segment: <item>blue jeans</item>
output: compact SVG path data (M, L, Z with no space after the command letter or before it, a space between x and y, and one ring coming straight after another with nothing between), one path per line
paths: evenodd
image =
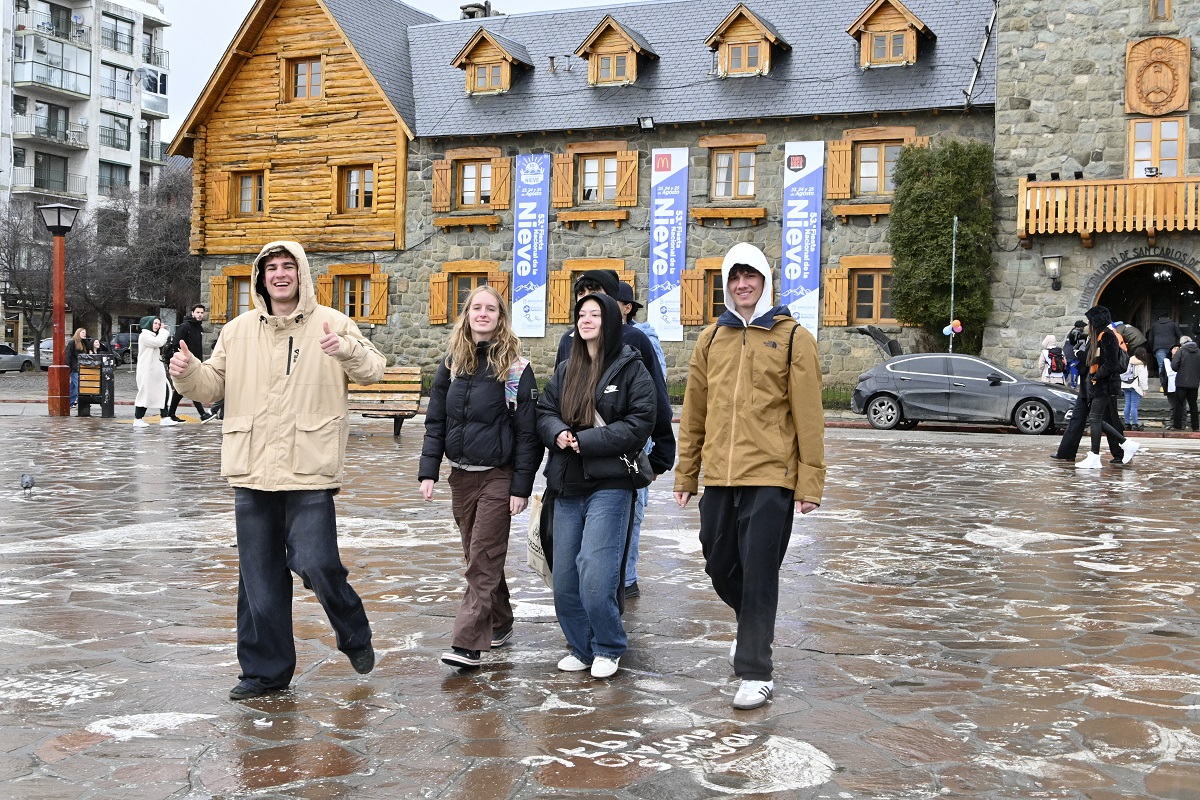
M629 586L638 580L637 573L638 552L640 536L640 529L645 517L645 511L648 500L648 486L636 490L635 502L633 512L633 521L624 577L624 586Z
M554 512L554 599L557 618L573 654L585 663L591 663L596 655L617 659L627 650L627 636L621 621L617 598L621 562L634 496L633 489L602 489L587 495L556 497Z
M1066 383L1072 388L1076 388L1079 380L1079 360L1069 361L1067 363L1067 368Z
M1165 366L1165 361L1169 358L1170 352L1168 348L1159 348L1154 351L1158 366L1158 375L1161 383L1165 388L1167 381Z
M79 391L79 371L72 371L70 374L70 387L69 391L70 395L70 405L74 407L77 403Z
M1123 388L1125 399L1124 417L1126 427L1137 424L1141 397L1139 393L1133 388Z
M239 556L239 578L237 612L237 653L241 671L240 679L263 689L285 688L291 682L297 662L292 625L292 571L299 575L307 588L311 588L324 609L335 632L338 649L347 654L365 648L371 641L371 631L361 600L347 582L347 573L338 553L334 503L332 490L290 491L264 491L235 487L235 519Z

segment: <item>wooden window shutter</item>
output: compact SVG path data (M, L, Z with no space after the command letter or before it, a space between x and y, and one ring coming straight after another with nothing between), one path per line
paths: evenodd
M549 273L547 291L547 323L569 323L571 311L571 273L567 269Z
M851 197L853 144L851 140L837 140L828 143L826 171L827 175L826 194L828 199L843 199Z
M213 173L212 180L209 185L207 214L212 217L221 218L228 216L230 188L229 173Z
M681 274L681 303L680 316L681 324L688 325L699 325L705 323L705 270L684 270Z
M429 291L429 324L446 324L448 320L448 284L449 273L435 273L430 276Z
M432 210L436 212L446 212L451 210L452 163L448 160L434 161L433 167Z
M333 294L334 276L327 273L317 275L316 298L318 304L329 307L334 307Z
M209 301L210 311L210 322L214 324L223 324L227 322L228 316L228 279L223 275L215 275L210 277L210 297Z
M371 301L368 322L374 324L383 325L387 324L388 306L389 297L388 292L389 277L387 273L373 273L370 277L370 295Z
M825 269L823 277L823 314L822 325L829 326L845 326L849 324L848 317L849 269L844 267Z
M638 164L639 150L634 149L617 152L617 181L615 205L620 206L636 206L638 194Z
M512 159L508 157L497 157L491 159L491 177L492 181L491 208L495 210L506 210L511 208L512 196L513 191L511 178L512 170Z
M563 153L553 155L552 190L552 206L556 208L568 207L572 205L573 193L573 182L574 156L570 153Z
M511 273L497 270L488 272L487 277L488 286L496 290L504 299L506 303L511 303Z
M635 299L637 294L636 274L636 270L629 270L624 269L620 270L616 270L620 281L628 283L634 291Z

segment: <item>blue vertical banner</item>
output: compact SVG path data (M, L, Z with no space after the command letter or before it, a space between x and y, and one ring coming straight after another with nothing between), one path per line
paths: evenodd
M818 333L819 292L821 268L821 214L824 184L824 141L786 142L785 147L783 188L782 253L781 303L787 306L793 317L816 337Z
M515 183L514 224L515 230L511 313L512 327L519 337L541 338L545 336L546 315L548 216L550 190L551 158L549 154L523 154L516 157Z
M683 341L683 329L680 317L682 271L685 265L688 200L688 148L662 148L652 150L651 197L648 312L648 320L662 341Z

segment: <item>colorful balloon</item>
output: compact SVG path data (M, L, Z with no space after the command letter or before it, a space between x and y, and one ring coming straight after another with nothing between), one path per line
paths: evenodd
M950 335L952 332L952 326L948 325L944 327L943 332L944 335Z
M953 332L957 334L962 332L963 328L961 325L956 325L954 326L953 327Z
M962 324L960 320L956 319L955 319L951 321L951 326L955 328L961 328Z

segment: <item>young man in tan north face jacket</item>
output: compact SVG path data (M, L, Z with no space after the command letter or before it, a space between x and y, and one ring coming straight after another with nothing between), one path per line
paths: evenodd
M229 699L244 700L287 688L296 668L296 656L291 617L292 571L316 594L335 631L338 647L361 675L375 666L370 627L360 598L350 586L338 551L333 496L341 487L348 432L347 383L372 384L383 375L386 359L359 331L356 322L340 312L317 304L308 262L301 245L279 240L262 248L250 275L254 307L226 324L209 359L201 364L183 342L169 364L178 391L205 404L225 399L221 471L234 489L239 562L237 652L242 674Z

